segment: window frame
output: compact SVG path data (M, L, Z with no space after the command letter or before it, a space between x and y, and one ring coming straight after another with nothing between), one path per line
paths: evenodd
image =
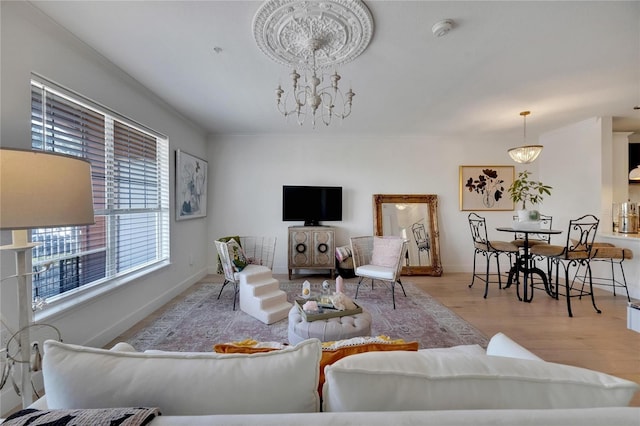
M104 277L81 284L75 288L47 297L44 309L35 313L36 320L50 316L84 302L105 292L155 271L170 264L170 201L171 191L169 183L169 138L105 106L36 74L31 74L31 95L37 89L43 94L38 105L32 97L31 104L31 119L32 149L49 151L47 138L56 142L57 136L47 137L51 130L46 108L48 93L72 103L74 107L90 110L104 117L104 161L103 173L104 187L95 188L96 176L92 173L94 181L94 205L96 216L104 217L105 227L105 249ZM146 259L150 252L156 251L150 260L121 271L117 271L118 255L118 246L124 242L117 234L134 236L136 229L133 225L137 220L154 231L142 241L151 241L150 248L145 246L136 254L135 249L129 249L129 253L125 258L131 262L140 261L139 255ZM150 146L154 153L143 155L126 153L119 157L115 154L116 148L129 147L130 142L134 144L133 148ZM129 186L129 192L119 198L114 194L116 177ZM145 142L141 145L122 136L122 129L136 136L142 135ZM35 251L31 258L35 272L44 266L36 256ZM40 123L34 121L35 106L42 106ZM34 138L34 129L41 129L41 141ZM128 218L129 228L123 230L124 226L120 224L122 218ZM94 163L82 146L80 155ZM128 172L122 173L117 169L123 165L130 167ZM68 257L80 259L78 253L70 253ZM102 198L96 201L97 191L103 191ZM89 238L101 237L95 231ZM129 206L121 209L123 201ZM151 164L149 171L144 164ZM65 258L62 254L55 261ZM78 137L77 141L84 141L83 137ZM90 149L100 146L94 143ZM140 169L135 164L143 164ZM36 286L33 279L32 290ZM82 227L69 227L76 230ZM86 256L90 249L81 255ZM74 139L73 144L79 143Z

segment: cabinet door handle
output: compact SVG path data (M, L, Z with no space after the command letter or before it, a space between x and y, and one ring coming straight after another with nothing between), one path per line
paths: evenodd
M296 251L299 253L304 253L306 250L306 245L301 243L297 245L296 246Z
M328 245L324 243L320 243L317 248L320 253L326 253L328 249Z

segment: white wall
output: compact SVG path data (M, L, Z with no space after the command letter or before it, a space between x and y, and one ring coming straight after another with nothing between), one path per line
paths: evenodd
M544 161L539 162L539 176L544 183L553 186L552 196L547 198L544 202L544 211L553 215L553 227L566 227L569 220L587 214L592 214L598 217L611 212L603 211L601 201L603 197L602 193L603 168L601 158L601 140L603 127L610 127L611 119L590 118L581 122L573 124L541 136L540 141L544 148Z
M612 152L613 160L616 165L612 170L613 180L613 194L612 198L614 202L620 203L625 202L629 199L629 195L628 174L626 164L628 164L629 150L629 141L628 137L633 133L630 132L614 132L613 137L613 141Z
M172 111L156 97L89 48L43 16L26 2L1 2L1 89L0 144L4 147L16 147L30 149L30 72L36 72L169 136L172 166L174 149L179 148L204 158L207 151L206 137L203 132ZM59 327L66 342L99 346L107 343L205 274L209 261L207 251L207 222L203 219L176 223L171 214L171 264L149 276L138 279L108 294L56 316L42 319ZM15 280L8 279L0 287L0 311L13 328L17 328ZM4 390L0 400L0 412L4 412L20 402L8 385ZM4 278L14 273L14 258L11 252L2 252L0 276ZM1 244L9 244L11 240L10 232L2 231ZM175 179L171 168L171 189ZM189 265L188 256L193 256L193 265Z
M626 239L622 237L609 237L612 226L611 206L617 191L612 187L615 180L615 170L621 168L627 170L627 163L614 156L617 140L613 135L611 117L591 118L562 128L544 135L539 140L544 145L545 159L539 163L539 175L544 182L554 187L553 193L544 203L544 211L553 215L553 228L567 230L569 220L590 213L601 219L596 240L610 243L633 250L635 258L624 262L624 267L630 294L634 298L640 298L640 239ZM602 264L594 264L594 276L610 276L610 271ZM561 236L552 237L555 244L566 244L566 231Z
M341 185L344 191L343 222L325 224L337 227L337 245L347 244L350 236L371 234L373 230L372 194L414 193L438 195L441 256L444 272L470 271L472 267L470 237L466 219L468 212L460 212L458 204L458 165L512 165L505 149L515 144L500 134L486 140L474 134L462 140L437 140L428 136L402 136L390 141L386 138L356 136L326 137L318 130L303 137L285 136L238 135L210 137L209 161L210 167L209 240L228 235L275 235L278 239L274 267L277 273L287 272L287 227L293 224L281 220L281 187L286 184ZM547 197L539 207L540 211L554 216L554 228L565 229L570 219L589 213L601 218L604 227L610 212L613 174L611 118L592 118L541 136L540 141L545 147L538 160L532 164L516 166L516 173L526 169L536 178L553 187L552 195ZM479 212L487 218L490 239L509 239L511 235L495 232L495 227L509 223L514 212ZM552 236L552 243L564 244L566 236ZM215 259L213 245L209 244L210 259ZM639 291L640 283L629 283ZM633 277L633 265L626 265ZM210 271L216 270L213 260ZM274 120L279 118L274 110Z
M337 245L349 244L349 236L368 235L373 234L373 194L438 194L441 256L444 272L470 271L472 266L472 248L467 219L468 212L460 212L458 202L459 192L458 169L459 165L513 165L505 150L514 142L498 134L484 140L477 135L470 134L462 140L437 140L428 136L405 136L396 138L352 136L325 137L321 129L309 132L305 137L240 135L210 138L209 162L210 168L210 240L227 235L275 235L278 239L273 270L280 273L287 272L287 227L302 223L283 222L281 214L282 185L339 185L343 187L343 222L323 223L337 228ZM481 212L487 216L491 238L511 239L511 234L500 235L494 228L511 222L512 212ZM273 108L273 119L284 121ZM214 246L210 243L209 249L213 260Z

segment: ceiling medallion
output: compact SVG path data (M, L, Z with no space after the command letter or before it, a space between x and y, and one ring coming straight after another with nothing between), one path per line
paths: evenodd
M253 20L254 37L259 48L274 61L292 68L290 76L291 86L286 91L281 84L276 88L276 103L278 111L285 117L295 117L301 127L308 117L315 129L316 122L321 122L328 126L335 117L342 120L350 115L355 94L351 88L345 93L341 90L339 83L342 78L335 69L338 65L344 64L354 59L364 51L372 38L373 30L372 15L361 0L325 0L321 1L279 0L268 0L260 7ZM323 73L323 68L335 67L333 74Z
M278 63L303 69L310 69L314 55L317 68L327 68L347 63L357 57L366 49L373 35L373 20L370 12L361 0L335 0L313 1L287 0L268 0L262 4L254 17L253 30L255 41L262 52Z

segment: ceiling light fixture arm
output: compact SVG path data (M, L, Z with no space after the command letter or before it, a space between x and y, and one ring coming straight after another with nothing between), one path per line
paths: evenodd
M303 125L306 117L310 115L314 129L317 120L328 126L334 117L344 119L350 115L353 101L355 94L352 89L345 93L340 90L339 83L341 76L335 71L330 75L319 73L316 66L316 52L322 45L319 40L311 39L307 44L312 50L312 63L311 74L305 78L304 82L300 82L300 76L295 69L291 74L292 88L288 93L279 85L276 91L277 110L286 117L291 115L295 116L299 125ZM327 85L321 86L324 81L328 81ZM336 105L339 105L339 112L336 112Z

